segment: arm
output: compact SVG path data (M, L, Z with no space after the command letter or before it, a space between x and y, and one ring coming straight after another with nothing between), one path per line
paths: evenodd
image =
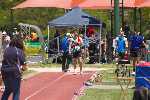
M143 44L145 48L148 48L148 46L143 40L142 44Z
M24 52L21 50L19 50L19 54L18 57L22 71L28 70L27 69L27 68L25 56Z

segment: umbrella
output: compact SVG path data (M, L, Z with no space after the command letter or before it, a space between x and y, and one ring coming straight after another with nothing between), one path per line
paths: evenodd
M30 8L41 7L45 8L43 7L50 7L63 8L68 9L76 7L78 4L86 0L27 0L23 2L22 3L17 5L18 6L16 6L11 9L25 8Z
M87 9L112 9L114 6L114 0L112 0L112 6L111 4L111 0L87 0L83 2L78 5L79 7ZM123 0L123 7L127 8L131 8L136 7L145 0ZM122 0L118 1L120 2L120 5L118 6L122 7Z
M150 7L150 0L145 0L145 2L144 2L137 7L143 8L141 7Z
M78 5L78 7L79 7L87 9L112 9L111 2L111 0L87 0L83 2Z

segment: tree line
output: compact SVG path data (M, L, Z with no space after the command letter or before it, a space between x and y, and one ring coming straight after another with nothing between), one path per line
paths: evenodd
M48 21L52 21L51 20L63 15L65 12L65 10L64 9L56 8L27 8L25 9L19 9L13 10L13 26L15 26L20 22L24 23L33 24L38 26L43 30L41 31L46 32L47 25ZM0 28L3 29L5 28L10 29L12 25L11 12L11 8L24 1L25 0L0 0ZM97 9L99 10L86 10L84 11L94 16L98 19L102 20L105 24L106 22L106 29L109 33L111 30L111 16L113 16L109 13L112 11L108 10L101 10ZM150 12L149 8L142 8L142 31L144 35L148 38L150 38L150 36L148 35L150 32ZM134 15L133 9L125 9L124 14L124 20L131 28L129 29L133 30L134 22L133 13ZM137 18L136 27L137 31L139 31L140 23L139 21L140 17L138 12L136 16ZM121 24L121 20L120 21L120 26ZM119 18L121 19L121 17Z

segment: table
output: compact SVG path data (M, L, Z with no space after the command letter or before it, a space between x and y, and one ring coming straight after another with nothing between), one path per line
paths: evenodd
M117 81L119 84L121 88L121 95L120 100L128 100L127 96L128 98L128 88L132 81L133 80L135 79L131 77L116 77ZM123 81L124 84L122 84ZM122 86L125 85L125 87Z

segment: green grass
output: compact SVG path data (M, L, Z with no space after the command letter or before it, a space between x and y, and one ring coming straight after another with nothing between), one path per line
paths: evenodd
M110 90L96 89L88 89L85 91L85 95L80 97L79 96L79 100L120 100L121 92L121 90L116 90L112 89L114 90L108 89ZM133 90L129 90L128 93L127 99L128 98L127 100L132 100L133 94Z
M113 68L114 66L114 64L85 64L85 67L93 67L96 68L94 67L99 68Z
M120 100L121 90L122 89L99 89L96 87L94 88L90 88L85 90L85 95L78 98L80 100ZM105 65L100 65L99 64L100 68L105 68L108 70L103 70L98 73L103 73L103 79L101 84L100 82L101 86L104 85L113 86L111 85L120 87L115 78L116 77L115 72L115 70L116 66L112 64L103 64ZM128 91L128 95L127 100L132 100L133 96L133 91L134 91L133 89L129 89ZM131 85L134 85L134 81L132 81ZM122 83L123 84L124 84L123 80ZM95 83L92 85L96 84L98 83ZM132 68L131 66L130 68ZM123 100L122 98L121 100Z
M25 53L27 56L32 55L36 55L40 53L40 49L42 48L32 47L25 47Z

